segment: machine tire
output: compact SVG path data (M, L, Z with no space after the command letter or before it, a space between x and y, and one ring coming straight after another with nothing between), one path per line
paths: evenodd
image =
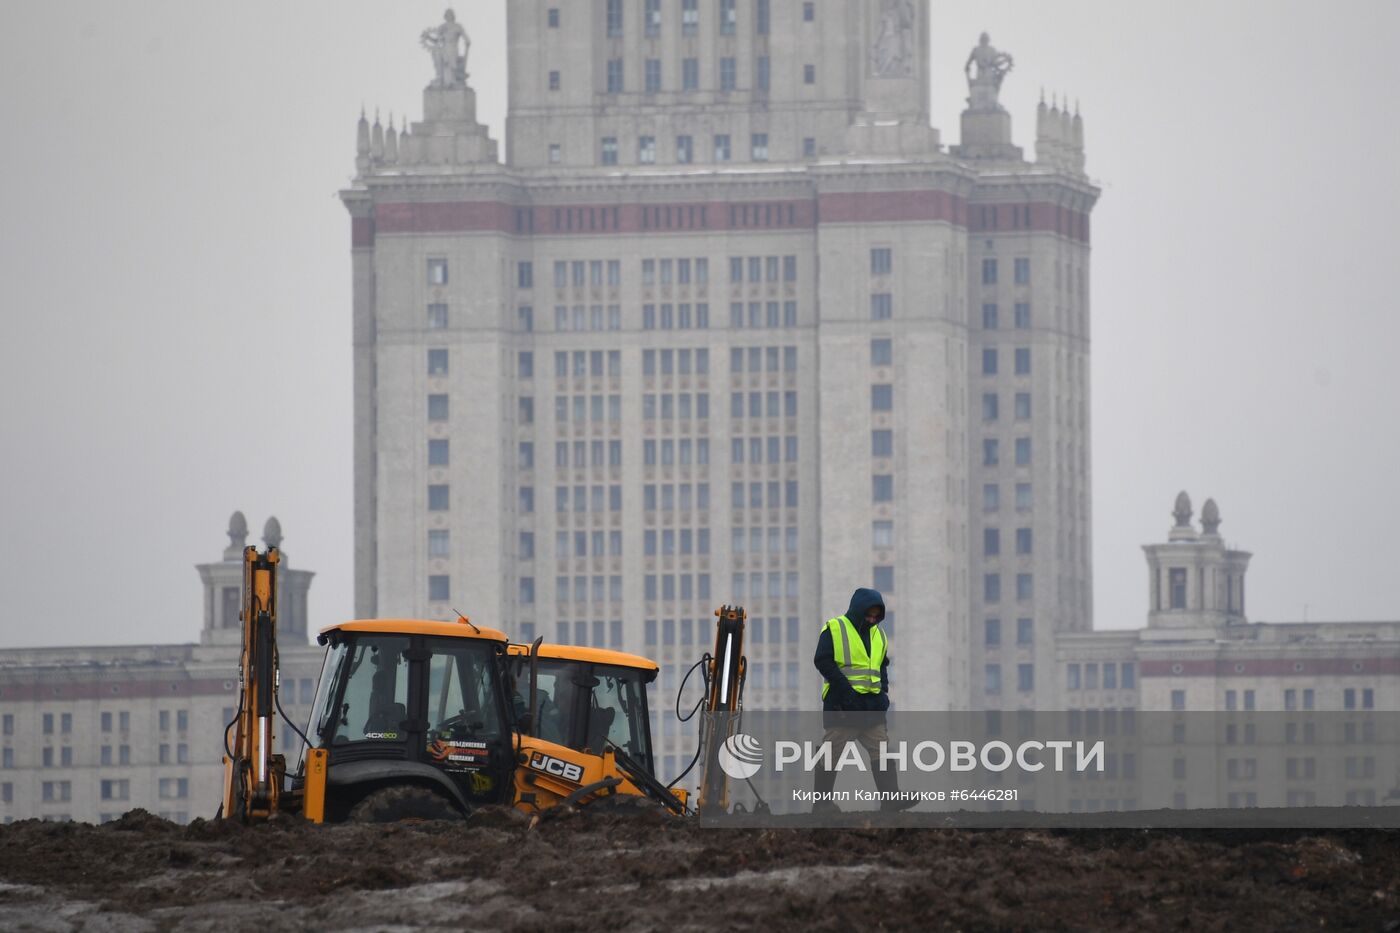
M381 823L405 821L454 820L462 819L463 815L445 796L427 788L414 785L397 785L372 791L351 809L348 815L349 822L370 823Z

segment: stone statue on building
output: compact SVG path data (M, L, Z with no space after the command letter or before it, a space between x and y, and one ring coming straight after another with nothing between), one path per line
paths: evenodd
M871 50L871 71L873 76L887 78L912 76L914 69L914 59L916 16L911 0L883 0L880 17L880 28Z
M444 21L440 25L426 29L420 35L420 45L432 55L435 71L434 87L445 88L464 86L467 78L466 63L471 41L462 26L457 23L454 11L449 8L444 12Z
M975 111L1000 111L999 93L1004 77L1014 67L1012 56L990 45L989 36L985 31L980 37L979 43L971 52L964 68L969 86L968 108Z

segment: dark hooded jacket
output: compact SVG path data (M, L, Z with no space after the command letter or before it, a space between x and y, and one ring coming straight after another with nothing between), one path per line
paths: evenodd
M885 712L889 707L889 680L888 669L890 662L888 647L881 669L881 688L879 693L859 693L852 688L837 664L831 633L824 626L819 637L813 663L824 679L831 686L823 700L823 710L828 711L852 711ZM870 649L872 627L865 622L866 612L873 607L878 607L882 620L885 609L882 596L876 589L858 588L854 593L844 615L851 621L865 646L867 653Z

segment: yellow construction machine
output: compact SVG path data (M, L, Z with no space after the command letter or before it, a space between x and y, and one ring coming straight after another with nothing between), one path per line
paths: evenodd
M305 733L281 712L276 634L276 548L260 553L250 546L244 553L243 651L240 665L238 713L227 728L222 816L250 823L286 811L314 821L349 819L371 821L459 816L485 804L505 804L534 814L557 806L650 801L677 815L690 812L687 792L663 785L654 775L646 686L657 677L657 664L645 658L616 651L564 645L511 645L503 632L475 624L463 615L453 622L404 619L359 620L328 627L317 637L327 650ZM740 709L744 676L742 608L719 609L715 651L694 666L702 671L706 694L691 712L707 711L696 761L703 761L698 810L711 813L728 807L727 784L715 758ZM277 714L303 739L296 767L291 770L274 750Z

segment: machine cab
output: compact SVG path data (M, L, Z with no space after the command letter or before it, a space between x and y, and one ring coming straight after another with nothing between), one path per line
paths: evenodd
M609 746L618 749L652 775L654 771L646 688L657 676L658 666L649 659L612 650L542 643L537 650L536 668L535 723L529 720L531 669L530 646L511 644L508 649L514 707L522 733L588 754L601 755Z
M369 791L395 783L414 783L446 796L463 812L482 804L510 802L513 761L510 719L501 673L508 639L503 633L464 621L370 620L349 622L323 630L318 640L328 647L306 735L314 747L329 750L327 807L344 813Z

